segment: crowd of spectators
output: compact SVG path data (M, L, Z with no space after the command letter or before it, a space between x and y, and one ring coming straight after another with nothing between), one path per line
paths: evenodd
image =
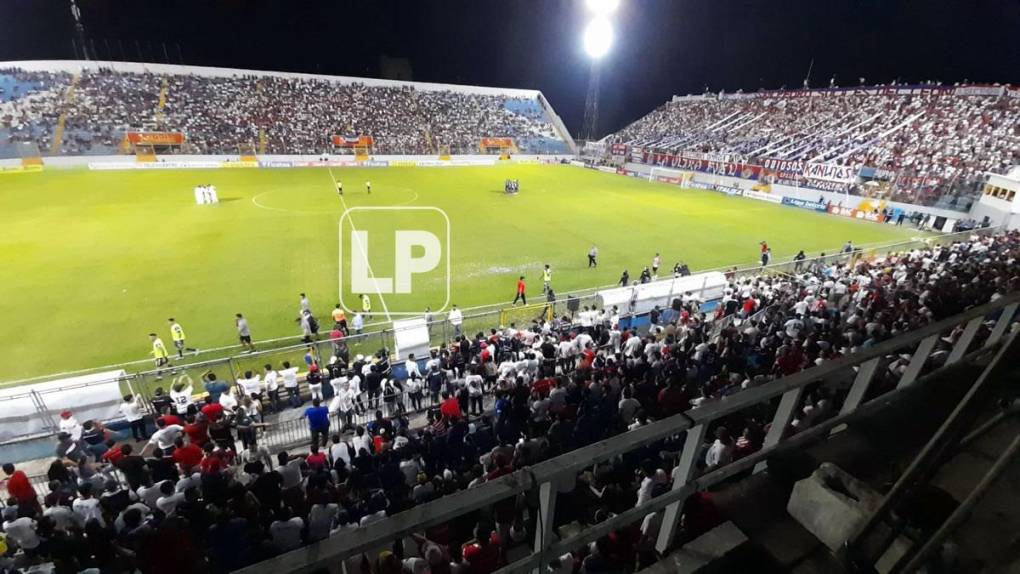
M67 112L61 153L70 155L116 153L127 130L156 130L186 133L186 144L181 151L210 154L236 154L241 146L260 145L260 130L264 134L266 154L321 154L332 150L331 136L373 136L375 154L435 154L445 145L454 153L478 153L482 137L514 137L521 152L529 154L532 141L561 141L559 136L537 100L507 95L488 95L450 90L434 90L411 86L378 86L360 83L342 83L328 79L249 75L218 76L121 72L109 69L83 71L77 81L68 73L10 70L0 71L0 75L20 84L33 86L31 91L0 95L0 131L5 131L7 142L26 141L48 150L60 113Z
M912 203L933 204L946 194L973 196L979 194L984 172L1004 173L1020 161L1020 98L1005 96L955 95L951 89L931 90L925 94L890 94L885 91L861 89L835 96L821 90L816 97L807 97L801 92L781 92L749 98L718 98L713 96L668 102L612 136L610 141L673 153L686 152L710 153L724 161L758 163L768 159L827 162L858 167L867 166L893 173L896 181L890 199Z
M153 435L139 442L94 444L106 437L91 425L67 424L49 473L50 491L40 504L22 472L6 464L8 500L3 515L9 562L53 561L57 573L93 568L103 572L225 572L331 536L340 536L420 504L470 488L541 461L863 349L1015 291L1020 281L1020 233L1011 232L867 259L850 252L800 263L791 275L733 278L713 315L707 317L697 299L685 296L679 309L652 310L648 329L621 328L621 310L584 308L573 316L457 337L422 362L408 361L406 378L392 386L420 406L423 396L433 401L425 425L413 425L401 409L387 409L377 393L363 391L361 375L376 382L388 372L384 358L337 358L313 382L328 380L338 393L328 407L316 399L305 412L311 432L309 452L272 455L254 440L260 388L251 385L237 404L213 399L170 413L167 400ZM534 538L538 501L534 492L508 499L351 559L349 567L379 573L490 573L506 562L508 550ZM659 441L559 483L555 528L586 527L668 491L684 440L681 434ZM654 515L553 561L549 572L628 572L657 560L654 545L661 516ZM701 471L715 468L759 450L773 415L772 405L762 404L715 422L698 458ZM848 388L838 381L809 385L789 432L798 432L834 415ZM710 492L701 492L684 502L680 539L697 537L723 520ZM910 361L909 349L906 354L887 357L873 384L879 389L894 387ZM327 412L378 408L369 424L330 428ZM930 365L944 361L959 331L939 339ZM242 447L223 428L237 428ZM713 319L733 317L720 331ZM482 410L484 396L495 399L491 409Z

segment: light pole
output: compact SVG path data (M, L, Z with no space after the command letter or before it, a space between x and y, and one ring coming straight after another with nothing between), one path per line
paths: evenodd
M581 136L584 141L591 141L597 138L598 132L601 63L602 59L609 51L613 43L614 33L609 17L619 7L619 0L586 0L586 6L593 15L583 33L583 42L584 50L591 60Z
M85 29L81 19L81 13L76 0L69 0L71 12L74 22L76 34L78 38L78 42L82 48L82 52L84 60L90 60L88 46L86 42Z

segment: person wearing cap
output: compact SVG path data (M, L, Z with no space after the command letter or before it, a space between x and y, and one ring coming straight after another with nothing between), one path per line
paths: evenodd
M70 410L63 410L60 414L60 420L58 423L58 431L68 433L73 441L80 441L83 430L82 426L75 418Z

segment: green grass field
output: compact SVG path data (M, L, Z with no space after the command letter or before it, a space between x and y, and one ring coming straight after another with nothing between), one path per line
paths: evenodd
M93 172L74 170L0 176L0 213L4 213L0 245L0 381L148 358L148 332L157 331L170 346L166 319L173 315L185 327L190 344L204 349L236 343L233 313L246 314L256 340L300 334L295 323L299 292L306 291L324 328L337 296L337 222L342 212L327 169L314 169ZM347 206L437 206L449 214L453 244L451 300L462 308L511 300L518 273L529 277L529 294L539 299L541 265L551 263L557 292L613 283L625 267L635 277L659 250L666 270L681 259L694 270L755 262L759 240L767 239L778 262L804 249L811 254L839 247L848 239L861 244L909 239L916 231L828 216L798 209L564 166L510 165L497 167L441 168L333 169L333 175L345 182ZM191 188L204 182L216 185L222 203L216 206L195 206ZM523 192L512 198L501 193L504 179L519 178ZM586 268L586 251L594 243L600 250L598 270ZM373 195L364 195L364 180L373 182Z

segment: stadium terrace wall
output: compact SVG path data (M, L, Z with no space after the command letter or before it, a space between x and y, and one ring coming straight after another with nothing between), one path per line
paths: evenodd
M740 195L745 197L821 211L821 205L830 203L837 207L835 215L866 219L863 213L857 214L857 208L863 203L869 201L867 197L796 187L782 184L769 184L769 193L763 193L760 189L761 183L755 180L669 168L658 168L673 171L682 171L693 174L688 184L692 187L718 191L732 195ZM968 214L967 213L934 207L891 201L883 201L884 205L894 210L902 210L908 214L917 212L937 218L945 218L948 227ZM616 172L637 177L650 178L651 170L657 166L628 162Z

